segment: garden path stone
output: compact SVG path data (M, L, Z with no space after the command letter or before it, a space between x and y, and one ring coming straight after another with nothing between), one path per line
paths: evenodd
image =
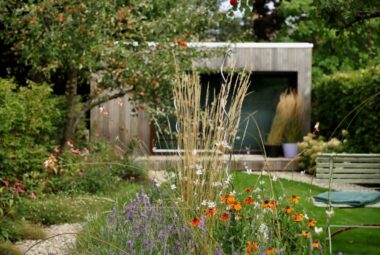
M51 225L45 229L45 230L49 239L44 241L40 240L26 240L15 243L23 253L28 252L24 255L68 255L69 249L75 246L76 236L74 233L78 233L82 228L83 224L77 223L72 224ZM70 234L63 234L65 233L72 233ZM31 247L33 247L29 250L27 250ZM31 246L35 245L34 247Z

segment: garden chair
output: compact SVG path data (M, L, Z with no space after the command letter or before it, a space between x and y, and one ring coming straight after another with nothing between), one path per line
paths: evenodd
M332 212L334 207L371 207L380 208L380 192L375 191L371 192L338 192L332 191L332 185L333 181L344 183L365 183L367 179L371 183L377 182L379 178L380 168L380 154L350 154L322 153L317 155L317 178L321 177L328 181L328 191L313 197L312 199L315 206L324 207L328 208L327 212ZM357 228L380 228L380 224L368 224L346 225L332 224L328 219L327 230L329 245L329 251L332 255L332 237L349 230ZM331 228L340 228L340 229L331 234Z

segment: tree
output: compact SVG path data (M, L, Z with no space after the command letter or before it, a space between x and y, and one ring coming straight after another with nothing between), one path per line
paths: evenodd
M267 41L293 41L310 42L314 44L313 55L313 77L316 78L323 74L328 74L343 70L351 70L373 65L380 63L380 18L380 2L377 0L359 1L355 0L260 0L256 1L241 1L240 5L230 10L238 9L246 16L250 17L254 20L253 27L257 38Z
M193 53L187 46L184 40L201 39L201 35L206 35L205 28L214 21L207 16L215 12L215 3L206 4L201 1L158 0L154 1L122 0L109 1L105 0L40 0L21 5L10 13L9 17L2 17L5 27L4 37L9 45L13 45L12 50L23 62L30 66L33 76L45 80L51 80L52 75L59 73L63 75L66 81L64 87L67 100L67 120L62 144L69 140L74 139L77 126L84 113L110 99L122 96L133 89L134 99L137 105L154 104L167 100L173 72L173 53L180 64L184 60L189 60ZM98 87L92 90L86 101L82 102L78 96L78 85L87 84L94 74L98 74ZM17 6L14 1L8 1L10 5Z

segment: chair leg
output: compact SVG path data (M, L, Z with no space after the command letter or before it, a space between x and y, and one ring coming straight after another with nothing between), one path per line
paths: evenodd
M332 253L332 245L331 234L331 230L330 226L328 226L327 231L328 231L328 235L329 249L329 254L331 255Z

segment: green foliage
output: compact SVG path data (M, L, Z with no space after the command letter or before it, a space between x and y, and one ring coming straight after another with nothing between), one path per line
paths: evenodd
M48 197L44 198L44 200L26 201L18 207L17 211L17 215L26 219L27 220L37 224L43 224L48 225L65 223L78 222L85 220L86 213L82 212L87 210L80 208L85 206L87 201L77 201L79 200L70 201L71 197L56 196L51 199Z
M347 141L347 146L351 152L367 152L380 153L380 133L377 131L380 130L380 106L379 102L380 94L380 66L371 68L351 72L341 73L325 77L319 81L313 89L312 118L316 121L320 122L321 134L327 137L337 135L333 133L338 129L345 129L351 134Z
M376 46L380 44L380 21L377 19L367 19L363 18L360 22L355 23L349 26L350 20L361 13L363 17L370 13L366 10L373 10L376 1L347 1L341 0L337 1L325 0L297 0L293 1L284 1L278 10L285 19L282 30L276 37L276 41L299 41L310 42L314 44L313 53L313 79L319 78L322 74L330 74L342 70L352 70L365 67L369 65L373 65L379 62L379 47ZM341 23L347 23L347 26Z
M170 98L170 94L174 70L173 56L177 57L177 63L185 62L189 63L194 52L188 48L184 40L192 40L196 41L208 35L206 28L215 25L221 17L215 19L211 18L217 9L216 4L196 1L168 1L164 0L152 1L126 1L122 0L112 1L102 0L98 1L86 0L68 1L64 0L31 1L16 8L8 7L10 11L4 20L5 25L4 36L8 43L13 44L13 49L18 55L22 61L28 63L32 67L33 73L41 75L47 79L54 73L60 73L68 76L75 73L77 80L89 81L92 74L101 71L102 77L98 79L98 90L92 90L89 99L99 98L103 88L112 88L121 90L131 86L135 88L134 98L137 105L142 102L148 104L167 103Z
M143 179L145 174L145 170L128 158L128 155L123 154L124 152L117 151L114 146L106 142L98 142L90 145L88 149L85 147L80 149L74 145L70 144L70 148L57 155L50 154L49 160L52 164L48 165L47 170L50 174L48 180L45 184L44 192L63 193L100 193L114 189L119 182L124 179Z
M10 242L3 242L5 243L0 243L0 254L5 255L22 255L23 253L14 245Z
M298 148L301 154L298 157L299 165L307 174L315 175L316 171L316 158L318 153L329 152L340 152L344 151L344 147L340 140L333 138L326 142L322 136L317 136L311 133L304 137L302 142L298 144Z
M0 79L0 147L0 178L17 178L22 179L23 174L35 171L42 171L42 164L49 148L58 142L59 137L59 126L62 121L62 112L59 108L61 101L59 97L52 98L51 93L51 88L47 84L40 85L30 82L28 87L19 87L11 81Z
M8 241L8 240L13 242L25 239L30 240L37 240L46 238L46 234L40 225L33 224L27 221L14 218L8 218L1 221L0 234L0 242L4 241Z

